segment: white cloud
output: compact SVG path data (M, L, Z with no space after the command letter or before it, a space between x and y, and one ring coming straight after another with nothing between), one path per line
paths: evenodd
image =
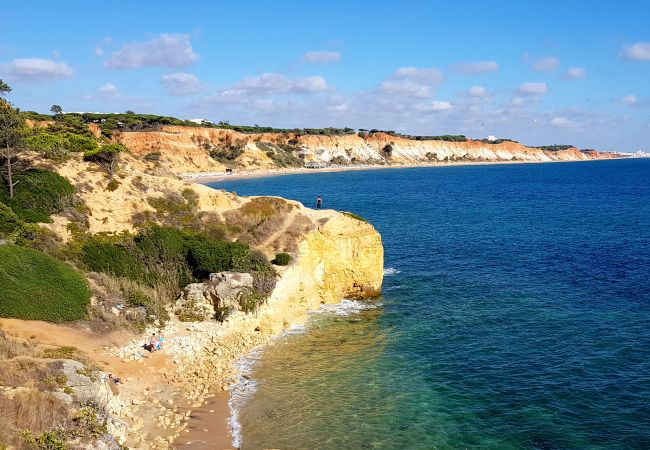
M434 95L434 90L429 86L408 80L386 80L381 83L377 89L380 93L389 95L404 96L416 98L426 98Z
M326 80L320 76L312 76L293 79L281 74L273 73L265 73L258 76L247 77L228 91L263 94L269 95L274 94L305 94L326 91L330 88Z
M112 84L108 83L99 88L99 92L105 94L111 95L112 94L116 94L118 91L117 87Z
M585 78L587 77L587 73L585 69L580 67L572 67L568 69L566 73L562 75L563 80L564 79L580 79Z
M553 117L551 121L551 124L558 127L565 128L577 128L578 126L574 121L568 118L564 117Z
M524 82L518 87L517 92L519 95L530 96L542 95L548 93L548 88L546 82Z
M550 56L546 56L548 57L543 57L533 62L532 67L531 65L532 70L539 72L550 72L554 71L559 67L560 62L557 58Z
M632 45L625 46L621 54L624 59L642 61L650 61L650 42L639 42Z
M467 75L473 75L485 73L494 72L498 70L499 66L495 61L480 61L476 62L460 62L449 65L449 70L454 73L457 73Z
M20 82L38 82L65 78L73 76L73 71L67 64L50 60L38 58L26 58L22 59L14 59L12 62L0 65L0 74L9 81Z
M467 93L470 97L479 98L485 97L489 95L485 87L481 86L472 86L468 91Z
M410 66L408 67L403 67L396 70L392 77L395 79L407 79L416 81L420 83L434 85L440 84L444 79L444 77L439 69L435 68L418 68Z
M95 46L94 52L95 56L99 57L104 55L104 51L101 47L97 46L96 48Z
M450 102L446 101L434 101L428 104L421 104L415 105L415 109L422 112L427 112L442 111L449 110L453 108L453 106Z
M167 74L161 76L160 81L170 95L179 96L194 94L200 91L202 87L198 77L192 74L181 72L177 73Z
M178 68L186 67L191 65L199 59L199 55L193 51L189 35L185 34L163 34L146 42L133 42L125 44L122 48L116 51L112 52L111 57L104 63L106 67L113 68L136 68L157 66L161 67Z
M638 103L638 98L635 96L637 95L629 94L622 97L621 96L620 102L629 105L634 105Z
M301 59L302 61L310 63L331 63L340 61L342 56L340 52L324 51L311 51L304 54Z
M436 68L427 68L403 67L398 69L388 78L379 84L376 91L381 94L392 96L415 98L427 98L435 95L435 87L442 83L444 78L441 72Z

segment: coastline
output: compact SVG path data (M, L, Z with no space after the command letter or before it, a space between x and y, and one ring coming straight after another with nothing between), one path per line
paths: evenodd
M610 161L614 159L627 159L625 158L603 158L601 159L559 160L535 161L467 161L440 163L403 164L397 165L370 165L338 166L322 168L289 168L244 170L240 172L214 172L178 173L180 178L188 182L202 184L212 182L221 182L245 179L266 178L281 176L361 171L376 170L427 168L436 168L468 166L523 164L567 163L582 162Z

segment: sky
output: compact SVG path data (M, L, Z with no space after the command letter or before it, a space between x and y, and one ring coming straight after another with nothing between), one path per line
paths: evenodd
M493 135L532 145L571 144L583 148L625 151L650 150L650 1L615 1L463 1L255 1L130 2L104 3L3 0L0 33L0 77L14 89L6 98L22 109L48 113L52 104L62 105L64 111L135 112L288 128L328 126L391 130L418 135L464 134L475 139Z

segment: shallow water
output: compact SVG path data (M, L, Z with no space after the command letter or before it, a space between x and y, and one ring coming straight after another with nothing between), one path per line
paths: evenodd
M310 207L320 194L326 207L355 212L367 218L383 236L386 267L383 297L370 303L371 308L343 314L332 309L313 315L304 333L288 334L258 356L251 372L252 389L238 408L243 448L322 449L480 448L547 449L570 448L650 448L650 159L583 163L450 167L300 175L215 183L213 187L231 189L242 195L277 195L301 201Z

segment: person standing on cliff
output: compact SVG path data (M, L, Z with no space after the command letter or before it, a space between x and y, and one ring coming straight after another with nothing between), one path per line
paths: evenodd
M316 209L321 209L322 204L322 200L321 196L318 196L316 200Z

